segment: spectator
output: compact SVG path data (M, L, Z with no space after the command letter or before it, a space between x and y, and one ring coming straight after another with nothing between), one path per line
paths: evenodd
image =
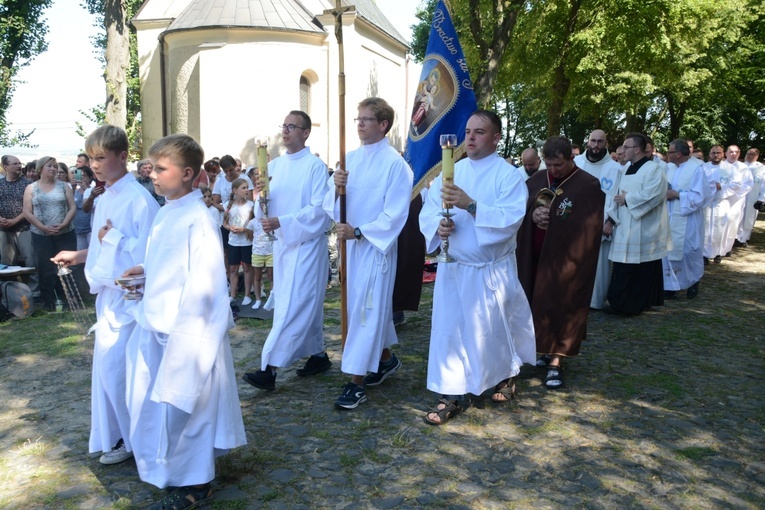
M68 250L75 250L77 242L72 222L76 212L76 208L71 187L56 179L59 168L54 158L47 156L38 159L37 168L41 178L27 187L24 196L23 208L24 216L31 225L33 249L36 255L41 297L46 310L51 311L55 309L56 297L64 299L64 291L58 278L56 266L49 260L61 251Z

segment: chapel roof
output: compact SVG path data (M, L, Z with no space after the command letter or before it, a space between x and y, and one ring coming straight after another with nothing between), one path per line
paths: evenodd
M315 16L311 13L297 0L192 0L186 8L171 24L168 28L168 32L201 28L224 27L256 27L280 30L289 30L307 32L326 33L319 24L315 22Z

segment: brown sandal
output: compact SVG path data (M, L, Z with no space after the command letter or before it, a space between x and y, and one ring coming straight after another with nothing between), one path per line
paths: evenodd
M423 419L427 424L437 426L441 425L462 412L462 410L457 401L451 401L441 397L435 409L427 413L426 414ZM434 414L439 418L439 422L428 417L432 414ZM445 407L438 408L441 404Z
M516 376L502 381L495 386L494 391L491 397L492 402L499 404L510 402L515 398L516 388Z

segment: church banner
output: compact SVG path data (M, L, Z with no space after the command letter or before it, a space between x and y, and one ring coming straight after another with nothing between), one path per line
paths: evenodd
M457 145L455 152L455 160L460 158L464 152L465 127L470 114L478 109L469 72L451 17L444 0L440 0L434 13L426 52L411 114L404 157L414 172L413 197L441 172L441 149L439 141L441 134L457 134Z

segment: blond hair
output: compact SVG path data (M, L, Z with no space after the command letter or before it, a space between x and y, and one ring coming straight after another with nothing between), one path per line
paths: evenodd
M91 156L104 153L108 151L117 154L128 151L129 144L126 132L122 129L113 125L105 124L93 131L87 138L85 142L85 151Z
M185 134L174 134L162 138L153 144L149 150L148 154L151 158L156 159L163 157L169 158L176 164L184 168L188 167L193 170L193 179L197 178L204 162L204 152L202 148L196 140L190 136Z

